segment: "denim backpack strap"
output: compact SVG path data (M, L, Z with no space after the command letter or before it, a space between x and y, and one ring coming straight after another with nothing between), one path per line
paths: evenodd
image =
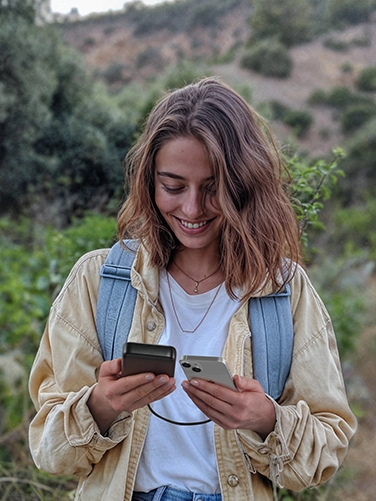
M101 346L104 359L109 360L122 356L122 348L127 339L132 322L137 293L136 289L131 284L131 270L138 246L137 242L130 240L124 240L125 248L118 242L111 248L107 258L100 270L100 285L98 295L96 319L97 335Z
M266 296L251 298L249 302L249 313L252 338L253 366L254 378L258 380L266 393L276 400L281 396L291 367L294 335L290 301L290 287L287 283L284 291Z

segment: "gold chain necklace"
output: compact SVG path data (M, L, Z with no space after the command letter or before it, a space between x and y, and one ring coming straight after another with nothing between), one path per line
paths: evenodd
M219 293L222 283L217 287L217 290L203 317L202 318L193 330L188 330L183 328L179 319L173 299L171 287L169 278L169 274L166 269L168 287L169 291L170 298L174 314L177 322L182 332L189 333L193 333L198 329L205 319L209 312L211 308Z
M199 284L204 281L208 279L217 273L220 267L220 263L219 265L214 272L200 280L197 280L192 277L189 275L183 270L180 267L175 261L172 261L175 266L186 276L190 279L195 282L194 294L195 293L199 292L198 291Z

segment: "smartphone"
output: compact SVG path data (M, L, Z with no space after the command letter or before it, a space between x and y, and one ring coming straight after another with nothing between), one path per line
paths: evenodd
M201 356L191 356L185 355L180 358L179 362L188 380L195 378L203 379L229 388L237 391L236 387L229 369L224 359L219 357Z
M156 375L163 374L173 377L175 372L176 350L173 346L140 343L130 342L126 342L123 347L122 366L122 376L126 376L148 372L152 372Z

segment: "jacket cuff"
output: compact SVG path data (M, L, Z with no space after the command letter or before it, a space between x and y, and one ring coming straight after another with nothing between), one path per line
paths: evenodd
M104 451L112 448L124 439L129 434L131 422L131 414L124 412L121 413L107 431L102 435L98 426L91 413L87 403L95 386L94 384L91 388L87 387L82 388L80 392L69 394L63 406L67 406L69 412L64 412L65 421L64 425L66 436L70 445L75 447L89 444L94 439L95 449Z
M292 460L293 456L287 445L287 441L285 435L282 430L281 423L281 408L270 395L266 395L272 402L275 408L276 414L276 423L274 428L264 440L255 432L247 430L237 430L239 436L242 444L244 453L248 456L248 463L252 464L251 471L258 471L269 478L274 483L282 488L281 479L284 465Z

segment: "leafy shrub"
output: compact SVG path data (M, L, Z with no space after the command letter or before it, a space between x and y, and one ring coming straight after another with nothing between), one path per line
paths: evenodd
M328 0L327 5L327 12L330 25L336 27L341 28L348 24L355 24L367 21L369 20L371 11L369 0L358 0L355 2L352 0Z
M326 37L323 43L324 47L325 47L334 51L341 52L345 52L349 50L349 45L348 43L341 40L336 39L332 37Z
M350 106L345 110L343 112L341 116L341 125L343 133L349 133L361 127L374 116L376 116L376 105L371 106L368 104L356 104Z
M372 106L374 102L372 98L354 92L349 88L345 86L336 86L327 92L321 89L316 89L313 91L308 99L308 103L312 105L324 105L333 107L339 110L345 110L347 107L357 105L368 105Z
M272 119L275 120L283 120L284 115L289 111L289 107L279 101L275 100L271 100L269 103L271 109L272 115Z
M149 46L144 50L137 55L136 62L136 67L139 69L149 65L151 65L155 68L162 69L165 65L163 56L159 48L153 46Z
M325 91L321 89L315 89L310 95L307 101L310 105L314 106L321 105L326 105L327 103L327 95Z
M312 2L308 0L254 0L252 14L250 18L251 34L250 42L255 43L260 40L275 38L285 46L290 47L310 40L312 36L312 29L313 15Z
M359 75L356 81L356 85L359 90L369 92L376 91L376 66L372 66L362 70Z
M246 50L241 59L241 67L258 72L266 76L281 78L286 78L291 74L293 63L287 48L281 43L274 39L265 39L255 44Z
M280 102L272 99L269 103L273 120L279 120L281 121L290 127L292 127L296 136L300 138L304 137L312 123L313 119L312 115L308 111L300 110L296 110L292 109Z
M341 358L345 359L351 357L360 333L367 322L367 303L364 291L364 285L370 277L373 267L363 256L346 255L336 259L327 257L317 266L310 267L310 275L331 317Z
M325 227L318 217L323 207L324 201L328 200L331 194L332 189L336 186L338 179L343 173L339 166L340 161L344 156L344 152L338 148L333 151L333 159L329 162L320 159L311 165L296 155L291 157L287 156L284 160L291 177L291 191L289 195L292 201L300 224L301 234L301 240L304 248L307 253L306 258L311 259L309 254L313 250L308 248L308 242L311 231L323 230Z
M39 342L51 303L56 296L75 261L88 250L110 246L114 240L116 223L114 218L93 215L85 217L83 221L77 221L70 227L63 231L36 226L32 220L20 220L17 225L11 220L6 218L0 219L0 353L14 354L16 363L28 373ZM25 404L28 400L27 386L24 379L10 391L4 375L0 374L0 402L7 404L5 409L1 409L0 429L6 430L21 422L25 413Z
M125 65L116 62L112 62L105 70L101 72L101 76L105 80L107 84L113 84L117 82L122 82L124 79L123 72L126 67Z
M370 120L362 127L348 140L346 145L347 151L347 157L341 161L341 167L344 171L346 175L339 185L344 203L348 205L362 202L367 194L372 196L376 196L376 158L375 154L376 148L376 118Z
M292 127L297 137L302 138L306 135L312 123L313 119L312 115L308 111L300 110L287 110L283 116L282 121L286 124Z
M335 211L334 219L336 240L332 245L338 248L345 248L350 252L354 254L357 252L365 252L368 258L372 260L376 263L376 228L375 224L376 216L376 199L369 195L363 202L351 207L346 207L340 208Z

